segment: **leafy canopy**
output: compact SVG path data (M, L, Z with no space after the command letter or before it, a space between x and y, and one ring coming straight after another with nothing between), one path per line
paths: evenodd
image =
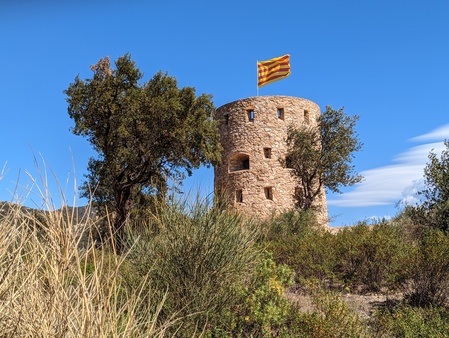
M292 169L292 174L296 179L298 184L296 196L298 207L305 210L309 209L324 187L333 192L341 192L340 187L354 185L362 180L362 176L358 175L351 164L354 152L360 150L362 146L355 131L355 125L359 117L346 116L343 108L336 110L327 105L326 110L318 117L317 126L304 125L299 128L289 127L287 137L287 152L286 159L282 162L284 166Z
M424 197L423 203L419 206L411 207L407 210L418 224L419 224L446 231L449 231L449 140L444 141L445 148L442 152L440 158L433 150L428 154L429 161L424 169L425 189L418 193Z
M96 65L90 66L94 77L84 80L76 77L75 82L70 84L66 91L69 115L75 122L72 132L88 139L99 156L89 159L87 181L82 187L82 194L101 204L109 203L113 205L120 223L116 227L121 227L129 215L131 209L142 195L163 194L167 188L167 182L171 179L182 179L185 171L189 175L202 164L208 165L220 161L220 148L218 131L212 117L215 109L210 95L203 94L197 97L193 87L178 88L176 79L161 72L156 73L147 83L140 84L143 75L131 59L130 55L126 54L115 61L115 69L111 69L109 58L101 59Z

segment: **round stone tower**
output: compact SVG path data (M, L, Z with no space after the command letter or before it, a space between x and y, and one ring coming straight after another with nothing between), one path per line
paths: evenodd
M216 113L223 150L222 157L222 164L215 168L215 193L226 199L227 204L244 214L261 218L294 208L295 183L289 169L283 168L279 159L285 159L287 130L289 125L299 127L305 124L312 126L316 125L320 112L319 106L313 102L302 98L283 96L256 96L235 101L224 105L218 108ZM317 219L320 224L327 226L328 222L325 192L324 189L314 205L318 208Z

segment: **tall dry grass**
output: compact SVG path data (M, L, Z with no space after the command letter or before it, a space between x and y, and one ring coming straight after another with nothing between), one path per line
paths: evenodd
M72 208L64 207L56 211L44 193L43 198L48 210L44 212L37 212L17 204L4 203L0 207L0 333L2 337L163 337L168 327L175 324L175 320L171 318L162 323L156 319L164 300L153 303L144 279L132 290L124 287L120 272L127 255L117 256L110 249L97 250L91 236L96 227L96 220L90 216L92 211L87 207L84 215L78 216Z

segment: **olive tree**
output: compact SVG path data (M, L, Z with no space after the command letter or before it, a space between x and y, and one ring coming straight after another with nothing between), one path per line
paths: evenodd
M68 104L68 114L75 122L72 133L86 137L97 153L97 157L89 158L87 179L81 188L83 196L92 198L97 204L110 206L114 211L113 231L120 247L122 241L125 227L132 209L138 202L148 196L164 194L169 179L182 179L184 173L191 174L193 169L220 161L221 148L218 131L212 117L215 109L210 95L203 94L197 97L193 87L178 88L176 79L161 72L156 73L148 82L140 83L143 75L132 60L130 55L126 54L115 61L115 69L111 67L109 58L104 58L91 67L93 78L82 80L78 75L65 92Z
M343 108L335 110L328 106L325 111L319 117L316 126L304 125L298 128L290 126L287 133L287 151L286 158L281 161L284 166L291 169L291 173L297 182L296 197L298 209L309 210L324 187L333 192L341 193L340 187L353 185L361 181L363 177L357 174L351 164L354 152L360 150L362 146L355 131L355 125L359 117L346 116Z
M416 206L409 206L406 210L418 224L445 231L449 231L449 141L445 139L444 143L445 147L440 156L432 150L428 157L429 160L424 169L424 176L425 188L418 193L422 197L422 203Z

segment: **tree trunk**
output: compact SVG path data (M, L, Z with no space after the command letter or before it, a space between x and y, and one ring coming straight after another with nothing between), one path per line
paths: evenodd
M121 187L116 190L115 203L115 217L113 225L113 240L115 244L116 253L121 254L125 248L126 238L126 227L131 210L131 203L130 199L131 193L131 187Z

